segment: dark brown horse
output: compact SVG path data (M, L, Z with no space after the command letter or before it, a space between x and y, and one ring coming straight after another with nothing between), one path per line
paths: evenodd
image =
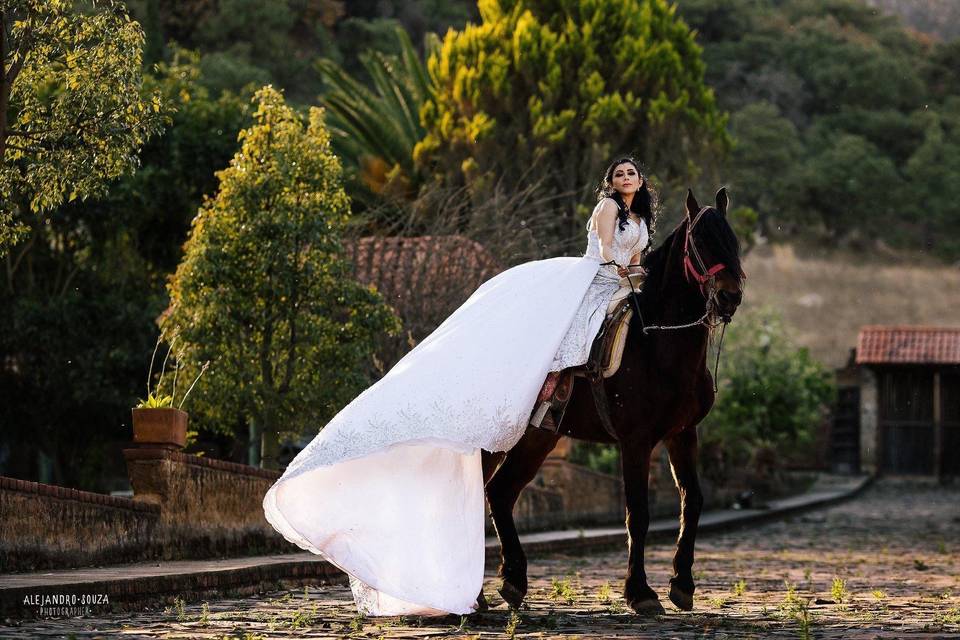
M658 248L649 253L643 264L649 270L642 291L637 296L642 317L633 316L619 371L604 382L615 439L602 426L587 379L578 377L558 432L580 440L619 444L626 501L626 525L628 533L628 569L623 593L628 604L638 613L664 613L657 594L648 585L644 568L644 543L649 524L648 481L651 451L658 442L664 440L681 500L680 531L668 597L680 609L691 610L695 587L692 574L695 538L703 500L697 475L697 424L706 416L714 401L713 380L706 364L710 329L706 323L718 319L729 321L741 301L743 276L739 255L739 243L726 218L728 199L724 188L716 193L716 206L700 208L691 191L687 196L685 217ZM484 473L488 501L501 546L500 593L511 606L519 606L527 593L527 563L511 513L517 499L559 440L558 434L531 427L510 452L484 455ZM648 330L653 326L686 325L702 318L706 320L686 328ZM486 606L480 593L480 607Z

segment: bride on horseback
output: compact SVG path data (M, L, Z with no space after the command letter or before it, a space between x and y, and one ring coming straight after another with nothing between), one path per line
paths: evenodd
M481 452L507 452L522 438L532 419L541 427L560 420L544 402L555 397L556 387L567 383L563 370L585 363L608 306L623 277L645 273L637 264L649 244L655 221L655 198L636 162L626 157L609 165L598 191L599 201L587 225L587 250L581 257L558 257L519 264L488 279L455 311L376 382L341 410L290 463L262 500L266 518L287 540L328 560L348 574L357 608L366 615L469 613L475 610L483 582L485 505Z

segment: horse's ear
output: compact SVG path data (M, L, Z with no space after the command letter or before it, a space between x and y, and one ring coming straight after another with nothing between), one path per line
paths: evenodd
M716 194L716 208L722 215L726 216L728 208L729 201L727 193L725 187L721 187Z
M700 207L696 200L692 190L688 188L688 192L686 200L686 208L687 216L692 219L700 211Z

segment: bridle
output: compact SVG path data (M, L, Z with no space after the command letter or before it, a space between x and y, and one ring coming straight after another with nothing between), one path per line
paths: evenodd
M730 316L721 316L720 321L712 323L708 320L716 307L717 289L715 285L717 274L728 267L720 261L708 268L697 248L692 231L709 207L703 207L692 219L687 215L688 222L684 238L683 258L685 279L690 282L691 278L697 282L706 302L705 312L701 317L692 322L680 325L645 325L639 306L639 302L631 278L626 276L631 288L631 298L635 312L640 321L642 331L645 335L654 330L678 330L702 325L710 329L722 325L721 334L718 345L714 376L714 392L718 392L717 383L717 375L722 344L726 326L731 320ZM614 260L603 264L614 264L619 266ZM628 267L641 265L631 263Z
M693 228L708 209L708 207L704 207L698 213L688 224L685 234L683 256L684 254L685 277L689 283L691 277L697 281L704 296L711 299L704 290L704 285L713 282L717 273L726 268L724 263L717 263L707 268L697 248L693 238ZM698 262L697 266L694 265L690 255Z

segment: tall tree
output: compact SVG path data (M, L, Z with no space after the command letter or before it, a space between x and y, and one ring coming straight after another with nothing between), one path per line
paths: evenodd
M706 158L706 152L726 145L725 118L716 108L712 91L704 85L704 64L692 33L665 0L622 1L600 0L586 3L575 0L479 0L480 25L469 24L461 31L447 31L441 50L430 58L427 65L437 92L420 111L428 133L415 149L415 160L438 181L455 186L466 185L477 200L488 199L493 179L524 183L543 176L543 193L562 196L556 207L561 225L556 233L579 238L588 194L596 185L598 173L613 154L632 152L664 181L689 172Z
M149 136L159 130L160 96L144 99L141 95L141 58L144 36L140 25L130 19L122 5L108 0L103 9L84 14L74 9L72 0L3 0L0 4L0 157L0 257L38 225L37 214L44 214L62 203L105 193L107 182L137 167L137 151Z
M348 218L349 202L341 184L341 161L332 153L321 107L310 108L307 126L272 85L257 91L254 125L240 133L242 145L228 168L218 173L220 187L216 196L207 199L194 220L182 262L169 282L171 305L162 322L165 329L180 336L188 380L201 360L213 362L190 402L207 429L230 430L238 419L248 419L252 435L260 435L263 466L276 466L277 444L283 435L296 435L323 424L369 383L375 339L381 334L399 331L399 322L377 292L354 281L339 238Z

